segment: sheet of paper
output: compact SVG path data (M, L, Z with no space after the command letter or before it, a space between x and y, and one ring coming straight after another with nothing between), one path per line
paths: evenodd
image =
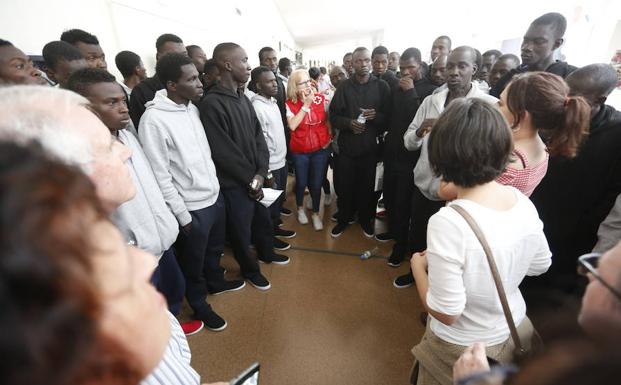
M266 207L270 207L280 196L283 192L283 190L278 190L270 188L262 188L264 196L262 200L259 202L261 203Z

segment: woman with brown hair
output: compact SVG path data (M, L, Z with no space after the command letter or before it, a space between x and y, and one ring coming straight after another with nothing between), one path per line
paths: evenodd
M588 131L590 120L590 108L585 99L579 96L569 96L569 88L561 77L547 72L529 72L515 77L500 95L499 108L509 123L513 133L514 145L512 162L498 179L499 183L516 187L529 197L546 174L549 156L559 155L570 158L575 157L579 146Z

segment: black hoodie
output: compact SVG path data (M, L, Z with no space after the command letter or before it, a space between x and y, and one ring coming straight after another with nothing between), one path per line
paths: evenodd
M377 137L382 134L387 128L390 99L390 88L386 82L370 74L369 82L363 84L359 83L354 76L340 83L330 104L329 113L332 127L340 130L338 141L339 152L354 157L375 152L377 147ZM351 121L357 118L361 112L360 108L376 109L376 116L374 120L366 122L366 131L356 135L351 128Z
M598 227L608 214L614 204L616 198L621 192L621 112L606 104L591 120L589 135L579 149L577 156L573 160L556 156L550 158L546 175L531 196L544 224L544 230L555 259L551 269L552 275L556 269L565 273L575 272L576 259L579 255L590 252L596 243Z
M148 102L153 100L156 92L164 88L164 86L161 82L157 74L152 77L143 80L132 89L131 96L129 102L129 114L134 125L138 129L140 120L146 109L145 104Z
M522 65L510 71L498 80L497 84L490 90L489 94L499 99L502 92L515 75L529 71L528 65ZM564 79L572 72L578 68L567 63L560 61L556 61L546 68L545 72L553 73L560 76Z
M200 116L209 142L219 181L223 189L242 187L247 187L255 175L266 176L268 171L269 153L262 129L250 100L239 90L235 92L220 85L215 85L204 98L200 105Z

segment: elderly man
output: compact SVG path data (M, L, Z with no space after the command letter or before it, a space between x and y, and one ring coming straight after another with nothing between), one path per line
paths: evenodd
M111 135L105 125L87 108L88 100L72 92L53 88L33 86L14 86L0 89L0 110L4 111L0 116L0 140L5 140L24 143L34 140L39 142L47 152L67 163L80 167L92 181L96 187L96 191L106 210L112 212L123 203L133 198L136 192L126 161L131 157L131 150ZM169 323L164 320L163 328L168 328L170 337L166 346L159 347L161 354L158 365L152 369L150 374L141 384L200 384L200 377L190 366L189 346L175 318L169 314ZM123 344L133 343L130 338L133 332L124 328L118 328L116 337ZM95 279L102 282L109 272L94 270ZM126 306L127 317L136 317L136 312L131 310L131 306ZM116 297L111 297L109 301L116 301ZM145 322L157 322L154 320L145 320Z

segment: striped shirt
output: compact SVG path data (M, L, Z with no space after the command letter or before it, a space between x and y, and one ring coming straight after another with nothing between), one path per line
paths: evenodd
M549 157L546 153L546 159L535 166L531 166L525 154L516 148L513 151L513 155L517 156L523 164L523 169L517 169L508 166L502 174L497 177L496 181L501 184L515 187L528 197L530 196L546 174L548 166L548 161Z
M191 358L191 352L186 337L177 320L170 312L168 312L171 328L171 336L163 356L157 367L146 378L141 381L140 385L191 385L193 384L200 385L200 375L190 366Z

